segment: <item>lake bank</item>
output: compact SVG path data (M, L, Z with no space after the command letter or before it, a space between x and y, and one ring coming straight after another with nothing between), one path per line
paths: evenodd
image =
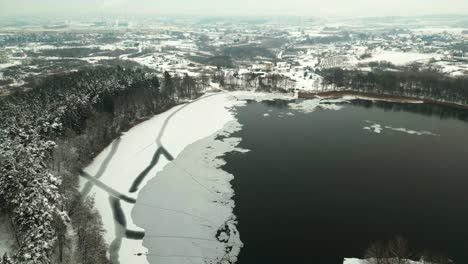
M363 92L348 90L338 90L334 91L307 92L298 92L298 98L308 99L319 98L335 98L337 97L345 99L349 99L376 100L393 102L402 103L425 103L434 104L442 106L452 107L461 109L468 110L468 106L466 105L460 104L429 99L420 98L407 96L403 96L384 94L375 93L367 92Z

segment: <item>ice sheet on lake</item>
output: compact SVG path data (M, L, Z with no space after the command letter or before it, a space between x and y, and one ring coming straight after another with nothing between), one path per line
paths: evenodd
M342 97L345 100L366 100L376 102L374 101L393 102L406 103L417 104L421 104L425 102L421 100L405 99L397 99L377 98L369 96L364 96L350 95L346 95Z
M367 259L349 258L345 258L343 262L343 264L370 264L375 263L377 262L373 261L375 259ZM430 264L430 263L422 261L419 261L405 260L404 264L422 264L427 263L425 264ZM396 261L392 262L390 263L399 263Z
M317 99L312 99L298 100L297 102L291 103L288 104L290 108L296 110L300 111L304 113L311 113L317 110L317 109L332 110L341 110L344 106L339 104L347 102L347 100L341 99L325 99L315 98Z
M367 130L371 132L380 134L384 129L390 130L393 131L400 132L412 135L424 136L422 135L429 136L438 136L440 135L427 131L420 131L412 130L405 128L400 128L389 126L384 126L380 124L372 122L373 121L366 120L365 122L371 125L363 127L364 130Z
M220 157L228 152L235 151L246 152L236 147L240 143L240 138L227 138L231 133L240 129L240 124L236 121L232 121L221 131L213 135L189 145L182 153L142 189L132 214L136 224L143 227L146 231L143 245L149 249L147 256L150 263L175 263L179 264L206 263L232 263L236 261L242 245L236 226L237 222L233 213L234 203L232 199L234 193L230 183L234 176L219 168L226 163ZM217 139L219 135L225 139Z
M222 129L226 124L235 119L231 109L238 101L232 100L229 93L222 93L218 94L209 94L192 103L177 106L134 127L116 140L100 154L93 161L84 171L92 176L100 175L100 181L117 191L131 198L137 198L138 193L129 192L130 187L138 175L148 167L159 147L156 140L161 132L165 128L160 140L169 153L175 158L182 152L185 147ZM95 197L96 206L102 217L105 231L105 240L109 245L113 243L121 230L115 220L113 210L109 203L109 194L101 189L94 186L89 195ZM142 241L130 239L123 237L118 252L119 263L143 264L148 263L144 254L148 250L142 245ZM140 227L136 226L130 216L134 207L132 203L121 202L123 213L126 217L126 228L130 230L143 231ZM161 155L156 166L152 167L141 184L141 188L152 178L156 176L170 161ZM80 184L82 189L88 181L81 179Z
M274 100L278 99L283 100L292 100L296 98L295 94L289 93L268 93L264 92L246 91L236 91L238 92L234 92L230 93L231 96L237 100L242 101L250 100L259 102L269 100Z

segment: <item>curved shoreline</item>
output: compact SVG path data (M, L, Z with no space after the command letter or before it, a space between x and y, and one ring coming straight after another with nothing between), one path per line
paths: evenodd
M357 97L354 99L373 100L377 100L394 102L399 103L428 103L443 106L461 109L468 110L468 105L461 104L450 102L446 102L438 100L421 98L416 97L395 95L374 93L370 92L364 92L349 90L332 90L334 91L312 92L298 92L298 98L306 99L319 98L317 97L326 98L343 97L350 96Z

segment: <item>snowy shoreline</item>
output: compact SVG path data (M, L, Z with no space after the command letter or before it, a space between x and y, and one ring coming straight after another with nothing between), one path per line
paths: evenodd
M237 223L236 218L233 213L234 205L233 197L234 193L230 181L235 177L219 168L226 163L221 157L226 153L234 151L243 152L248 151L236 148L241 138L230 138L230 134L241 129L240 124L235 120L230 122L218 132L194 143L186 147L173 162L169 164L143 188L139 195L138 200L132 213L132 217L137 225L141 226L147 231L142 244L149 249L147 256L151 263L236 263L238 254L243 245L236 227Z
M398 103L417 104L422 104L427 103L450 107L463 109L468 111L468 105L452 102L429 99L412 97L408 96L401 96L381 94L374 93L368 92L358 92L351 90L332 90L328 91L313 91L299 92L298 97L304 99L309 99L320 98L327 99L340 98L344 100L362 100L377 101Z
M141 243L145 231L135 224L131 216L134 205L138 204L139 194L134 188L136 178L144 173L146 177L142 178L138 185L142 188L155 177L170 163L172 159L176 160L186 147L198 141L217 134L230 131L226 125L235 121L233 108L245 104L245 100L256 100L280 98L285 98L284 96L243 91L239 92L208 93L204 96L192 102L174 107L171 109L135 126L112 143L98 155L88 167L83 170L84 177L80 178L80 187L83 192L88 180L99 185L92 185L89 195L95 198L96 207L102 216L105 232L104 238L111 248L110 256L115 263L148 263L146 256L148 249ZM223 146L224 151L234 151L235 142L230 142L231 147ZM171 155L158 154L161 148ZM213 158L211 163L216 164L220 162ZM224 176L224 180L228 179L227 184L229 184L229 178Z

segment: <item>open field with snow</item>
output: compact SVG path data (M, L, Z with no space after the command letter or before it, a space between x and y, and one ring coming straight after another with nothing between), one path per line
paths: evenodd
M396 65L404 65L409 64L415 62L426 62L433 58L436 59L442 56L438 54L430 54L410 52L385 51L378 51L380 52L371 53L372 57L359 61L366 63L371 62L378 62L383 61L390 62Z

